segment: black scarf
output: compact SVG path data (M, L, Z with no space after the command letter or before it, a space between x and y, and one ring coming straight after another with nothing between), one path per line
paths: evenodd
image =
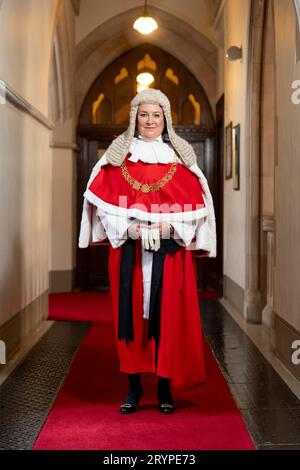
M132 306L132 277L135 258L136 240L129 238L122 246L120 270L119 297L118 335L118 339L128 341L134 340ZM173 254L181 247L172 238L170 239L161 239L161 244L160 249L156 251L152 250L147 250L153 253L153 258L151 284L150 305L148 331L148 338L154 337L158 343L160 331L160 312L162 285L162 275L165 256L167 252Z

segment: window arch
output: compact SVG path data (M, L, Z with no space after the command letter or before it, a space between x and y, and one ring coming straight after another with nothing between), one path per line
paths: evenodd
M212 112L206 95L200 84L184 65L171 55L151 44L143 44L123 54L106 68L95 81L89 91L81 110L79 120L79 124L107 124L124 125L128 123L130 103L137 91L145 86L137 82L138 75L142 73L152 74L143 77L151 80L151 75L153 80L147 87L158 88L167 95L171 103L173 124L178 125L194 125L212 128L214 122Z

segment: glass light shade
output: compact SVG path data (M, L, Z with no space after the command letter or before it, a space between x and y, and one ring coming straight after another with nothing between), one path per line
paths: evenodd
M149 86L154 80L154 78L152 74L148 72L144 72L139 74L138 74L136 78L137 82L141 85L145 86Z
M151 17L146 16L142 16L137 19L134 23L133 28L140 32L142 34L146 35L151 33L156 29L158 28L157 22Z
M143 90L146 89L150 88L147 86L141 85L137 83L137 90L136 88L137 93L138 93Z

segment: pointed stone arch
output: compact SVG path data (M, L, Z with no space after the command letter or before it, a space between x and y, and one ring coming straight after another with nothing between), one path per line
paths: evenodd
M84 100L92 84L105 68L123 53L145 42L145 38L132 29L133 21L140 12L140 7L130 9L100 25L84 38L77 46L77 58L76 73L77 77L76 92L77 111L78 115ZM212 109L214 109L217 98L217 47L205 36L181 19L167 12L152 6L149 10L150 14L154 15L159 23L159 28L156 34L147 37L147 42L154 44L172 55L186 66L200 82L209 100Z
M205 91L198 81L182 63L172 56L153 44L145 43L131 49L119 57L106 68L95 80L88 91L78 117L78 125L87 125L92 123L92 111L99 101L99 93L104 95L102 99L106 98L110 104L110 110L106 109L106 115L102 123L123 124L127 123L130 109L130 101L136 92L137 86L137 73L147 70L153 73L154 81L154 88L158 88L167 95L172 104L172 119L174 125L201 125L207 129L213 129L214 125L213 111ZM143 58L148 55L152 62L152 69L148 64L141 64ZM95 121L94 124L101 124L101 121ZM121 113L118 119L116 113ZM141 66L148 67L142 70Z

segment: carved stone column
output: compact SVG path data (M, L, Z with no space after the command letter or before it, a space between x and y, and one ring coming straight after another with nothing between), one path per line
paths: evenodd
M262 312L262 321L268 328L272 328L273 324L273 279L274 271L273 273L274 259L274 217L263 217L263 222L262 229L266 236L266 286L267 302Z
M263 41L264 17L266 4L266 0L252 0L250 14L249 55L248 63L247 104L246 139L246 284L244 304L244 315L248 323L261 323L263 306L260 288L260 174L260 132L261 124L260 117L261 95L261 83L263 52Z

